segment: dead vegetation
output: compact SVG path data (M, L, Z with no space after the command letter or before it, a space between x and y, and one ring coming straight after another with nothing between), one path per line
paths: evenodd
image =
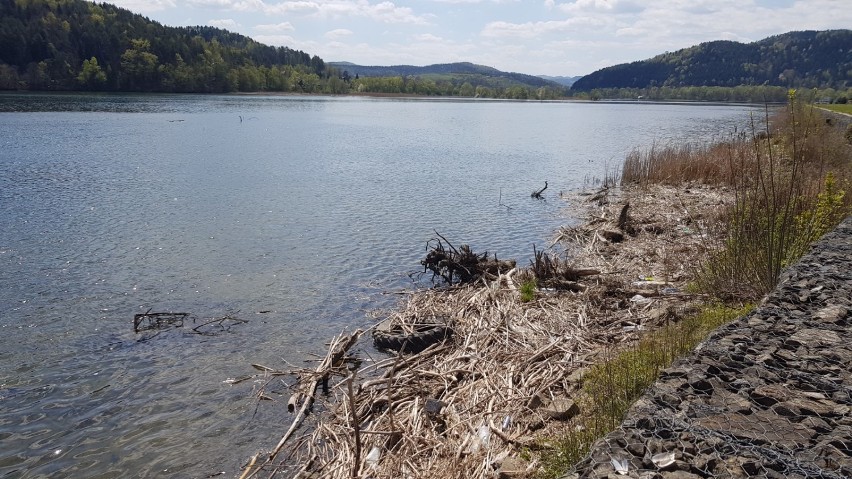
M548 437L583 438L576 419L596 417L582 383L584 375L603 359L636 346L645 331L661 331L666 344L682 342L683 331L701 331L716 320L693 325L682 319L707 300L696 286L702 262L716 264L721 257L708 255L726 245L756 245L756 253L775 247L757 235L731 236L726 230L737 224L775 233L762 225L788 224L771 219L763 224L759 213L778 210L774 192L770 202L749 202L751 188L775 191L774 185L787 185L792 192L804 191L805 180L816 181L815 209L790 216L787 223L820 226L850 202L842 186L848 175L848 165L826 175L835 164L847 165L848 145L825 140L815 126L802 129L802 112L790 109L790 135L776 135L776 130L739 136L727 144L704 148L682 147L635 154L624 163L621 188L607 188L574 199L574 209L589 213L582 225L562 228L553 243L563 249L537 251L529 268L517 268L465 247L455 248L442 236L430 242L423 269L451 287L412 293L383 323L403 335L414 335L439 318L454 334L436 335L436 342L411 354L397 354L351 367L335 363L322 375L338 381L329 388L332 393L301 437L289 432L272 453L246 467L243 477L354 478L445 478L536 477L542 470L537 449L548 447ZM315 391L319 371L305 370L299 390ZM292 432L304 416L298 415L290 427ZM737 208L758 216L736 215ZM536 286L531 299L521 294ZM741 281L734 283L739 290L749 285ZM816 166L803 172L802 165Z
M642 331L679 321L698 298L687 290L696 258L703 253L717 205L727 200L719 190L698 187L654 187L640 191L613 189L575 198L575 206L590 210L589 218L580 226L560 230L554 242L564 247L565 254L537 251L530 268L482 268L477 280L458 281L488 258L463 248L455 249L443 238L432 243L429 255L444 255L432 272L455 287L420 291L409 296L384 322L405 331L416 331L418 323L440 317L454 332L415 354L399 354L364 362L355 369L331 360L326 371L304 370L298 391L308 391L312 397L319 376L331 377L330 395L303 435L294 434L294 425L271 454L257 456L244 471L243 477L402 478L440 478L531 477L539 470L535 450L543 445L541 438L559 435L581 411L574 399L584 371L606 353L634 344ZM532 277L538 285L535 301L519 301L519 284Z
M427 248L428 252L425 259L420 262L424 267L424 273L431 270L433 283L439 277L448 285L473 283L482 278L494 281L502 273L515 267L515 260L499 261L495 255L490 259L487 251L481 254L474 253L469 245L463 244L457 249L444 237L436 232L437 238L432 239L427 242Z

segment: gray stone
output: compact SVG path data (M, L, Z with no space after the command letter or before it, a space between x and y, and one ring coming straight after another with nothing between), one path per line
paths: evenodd
M816 321L827 323L838 323L843 321L847 318L849 313L847 309L838 305L832 305L821 309L814 313L813 318Z
M674 471L670 471L662 472L660 476L664 479L703 479L699 475L689 472L681 470L676 470Z
M786 416L825 416L833 414L834 409L837 405L829 401L821 401L799 397L782 402L775 406L775 410L778 414Z
M790 397L790 390L783 385L777 384L765 384L754 389L751 394L751 399L762 406L769 407L786 400Z
M527 465L526 461L516 457L510 456L502 460L498 474L498 479L514 479L526 477L527 473L526 469Z
M541 411L554 419L565 421L570 419L578 415L580 411L579 407L572 399L562 396L558 396L542 406Z
M708 417L697 420L697 425L746 440L783 446L790 449L806 444L816 434L813 430L801 424L792 422L783 417L768 411L759 411L751 415L733 414L726 414Z
M838 344L841 340L837 333L833 331L820 329L808 328L800 331L791 336L790 340L794 341L811 348L816 348Z

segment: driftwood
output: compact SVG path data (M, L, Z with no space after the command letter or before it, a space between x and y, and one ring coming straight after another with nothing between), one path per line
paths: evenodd
M599 270L592 268L574 268L566 261L561 259L557 256L548 255L543 251L537 250L534 244L534 258L530 260L531 264L530 269L539 287L553 288L559 290L565 290L577 292L584 291L587 287L577 282L582 278L600 274Z
M588 198L588 202L597 202L600 207L608 203L609 188L605 187L600 190Z
M514 260L499 261L495 255L491 260L487 252L480 254L474 253L468 245L462 245L457 249L445 238L436 232L438 237L427 242L428 253L421 263L424 267L424 273L431 270L433 283L437 277L441 278L449 285L471 283L484 276L494 279L504 272L514 268L516 264Z
M538 199L542 199L542 198L541 194L546 190L548 186L547 181L545 181L544 187L540 190L534 191L531 195L532 198Z
M246 323L249 321L238 318L230 314L221 317L208 320L192 328L195 333L208 336L223 332L228 332L233 325Z
M630 202L625 202L621 210L617 221L617 225L618 229L625 232L629 234L633 234L633 229L629 223L630 219L628 213L630 205Z
M302 404L292 424L266 459L255 471L251 470L255 463L255 457L239 477L244 478L252 477L266 465L271 463L283 448L288 440L303 422L314 401L316 390L321 381L325 389L330 375L343 364L347 351L356 344L363 332L362 330L357 330L349 336L342 334L336 337L330 344L328 352L318 367L313 371L305 375L306 380L300 384L294 396L288 402L288 410L293 411L298 403Z

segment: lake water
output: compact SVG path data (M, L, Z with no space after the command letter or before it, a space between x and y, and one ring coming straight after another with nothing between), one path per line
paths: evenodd
M575 220L558 193L578 189L616 168L630 149L677 140L704 142L724 137L748 121L749 106L424 100L278 96L44 95L2 94L0 104L0 477L207 477L223 470L231 478L254 452L273 447L293 419L285 410L291 376L271 382L263 391L274 401L258 401L259 381L226 382L257 373L252 362L282 369L312 365L304 360L325 352L324 343L336 334L375 323L368 312L392 306L399 296L385 293L413 287L427 241L439 233L453 242L528 264L533 245L545 246L558 226ZM133 314L149 311L191 313L182 326L134 333ZM227 315L247 322L226 321L224 330L198 325ZM529 198L548 181L544 202ZM366 340L357 348L375 355Z

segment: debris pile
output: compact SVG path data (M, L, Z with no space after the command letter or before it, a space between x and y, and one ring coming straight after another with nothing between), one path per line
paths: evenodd
M558 435L580 411L574 397L585 369L608 353L633 343L643 331L677 319L697 298L685 290L698 256L706 250L715 217L710 211L724 199L716 189L661 187L651 191L611 190L595 196L589 220L579 226L561 229L555 241L567 251L568 257L537 251L529 269L474 253L467 247L454 248L444 237L432 241L423 266L450 286L411 293L381 324L400 338L414 338L430 325L444 329L416 348L390 347L385 349L402 352L347 368L343 363L328 370L331 393L303 435L290 434L264 459L247 467L242 477L278 474L282 477L316 478L444 478L527 477L538 469L533 455L521 453L540 446L540 437ZM520 301L520 285L530 276L539 284L533 301ZM303 378L316 384L318 372L304 371ZM604 231L617 231L623 236L617 241ZM587 197L577 201L588 209Z

